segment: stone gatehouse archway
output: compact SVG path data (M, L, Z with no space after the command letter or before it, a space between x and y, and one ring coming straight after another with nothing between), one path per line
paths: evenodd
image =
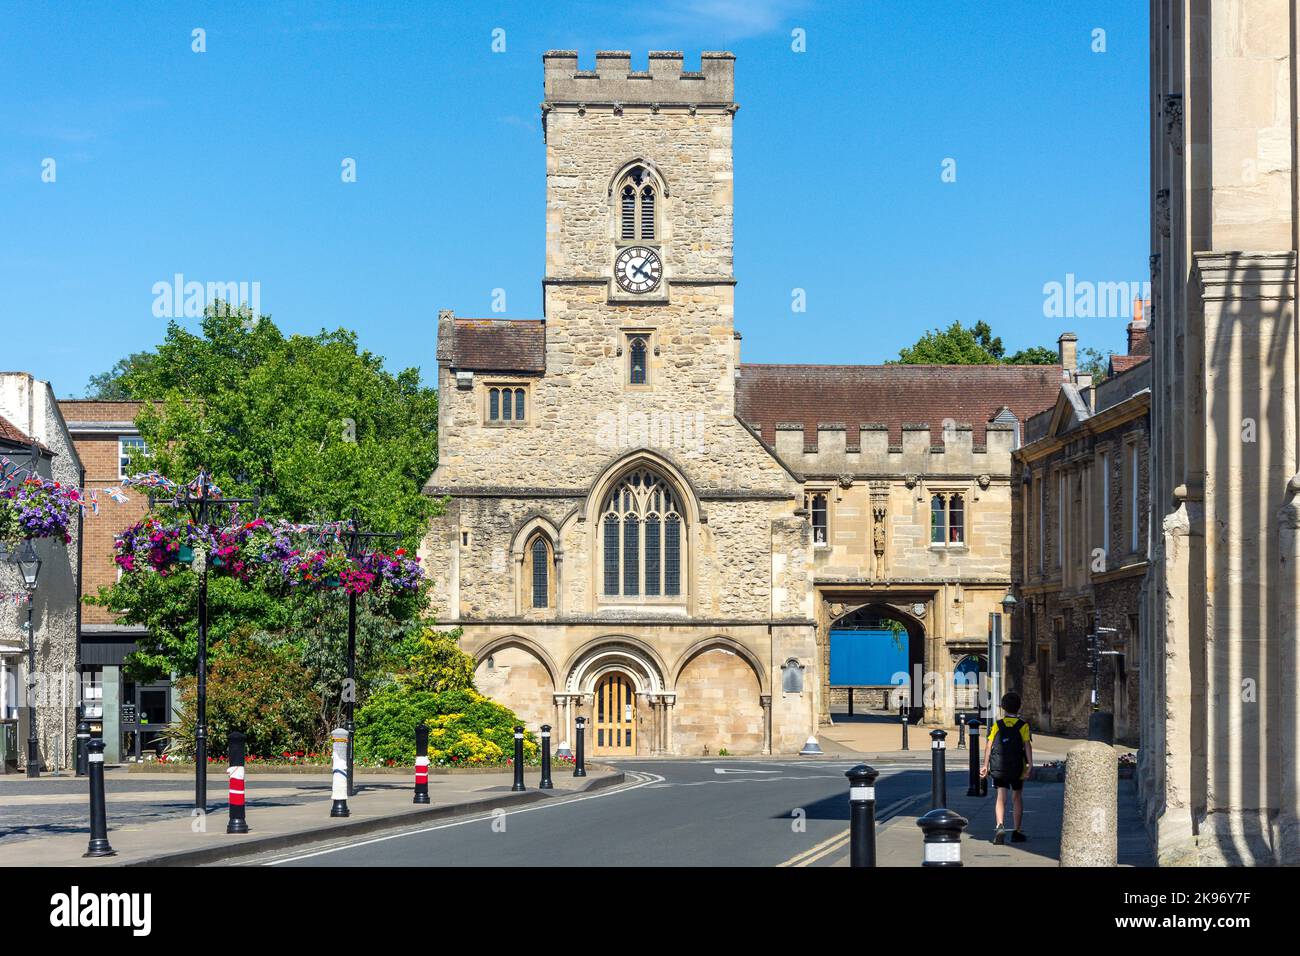
M917 590L843 591L827 589L820 591L818 622L818 647L820 690L819 722L824 725L833 723L831 708L832 631L850 631L854 626L875 621L895 621L906 634L905 664L908 684L923 687L924 676L934 670L936 643L933 627L935 592ZM909 715L912 722L938 723L944 719L942 703L937 706L916 694L910 695ZM898 684L898 678L892 673L890 683Z

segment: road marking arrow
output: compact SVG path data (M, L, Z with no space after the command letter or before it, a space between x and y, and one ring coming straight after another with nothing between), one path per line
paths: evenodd
M778 774L782 772L778 770L737 769L714 767L715 774Z

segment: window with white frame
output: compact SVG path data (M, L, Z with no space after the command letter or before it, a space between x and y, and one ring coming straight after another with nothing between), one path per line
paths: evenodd
M148 454L146 443L142 438L133 436L121 436L118 441L119 447L119 478L129 478L132 458L138 460Z
M937 491L931 494L931 546L962 546L965 542L965 498L962 493L950 491Z
M684 569L686 565L685 513L677 493L668 481L653 471L642 467L623 477L606 497L601 516L601 542L602 594L608 598L677 599L685 593Z
M829 541L828 516L828 506L829 494L825 491L813 491L805 495L805 507L809 511L812 527L814 545L828 545Z

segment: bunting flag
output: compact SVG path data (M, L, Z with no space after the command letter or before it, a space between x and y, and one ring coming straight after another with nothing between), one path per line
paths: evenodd
M98 516L99 510L98 494L96 490L92 490L82 496L80 502L83 514L88 508L94 516Z
M31 600L31 595L25 592L0 592L0 602L6 602L12 600L16 606Z

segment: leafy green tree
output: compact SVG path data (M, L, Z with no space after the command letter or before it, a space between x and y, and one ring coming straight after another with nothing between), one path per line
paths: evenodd
M971 327L963 327L958 320L946 329L938 329L925 333L914 345L900 350L898 364L998 364L1002 359L1004 348L1000 339L992 336L991 327L981 320Z
M421 386L415 368L391 375L378 357L358 349L355 335L345 330L284 337L271 320L220 303L207 311L197 335L172 322L152 361L133 363L120 380L132 398L150 401L136 419L151 455L133 461L133 469L158 471L176 481L187 481L205 467L227 496L261 496L260 515L305 522L341 519L356 510L367 527L401 533L408 548L415 546L439 504L420 491L436 463L437 392ZM241 628L289 637L314 673L324 722L339 712L345 596L335 593L279 595L229 577L211 576L209 582L209 640L214 646ZM134 676L194 673L197 658L196 577L188 572L171 575L129 573L88 601L119 613L124 621L149 628L127 667ZM378 660L422 609L422 594L387 602L385 618L371 612L368 598L362 599L358 647Z
M437 390L420 386L418 369L408 368L394 375L384 369L382 359L358 347L355 333L341 329L312 336L284 336L267 316L255 321L247 312L219 304L208 309L197 335L172 322L154 360L126 374L124 381L133 398L158 402L143 409L136 422L152 454L143 464L177 480L187 480L204 467L227 495L243 497L261 494L261 514L297 520L333 520L349 515L354 506L367 526L403 533L409 546L417 543L438 503L421 492L437 461Z
M1055 365L1060 358L1055 350L1039 346L1022 349L1007 358L1001 338L993 336L991 327L985 321L978 321L974 326L965 327L955 320L949 328L927 331L914 345L901 349L898 361L890 364L905 364L990 365L997 364L1020 365Z
M1090 348L1083 348L1080 353L1081 359L1077 368L1080 373L1092 375L1094 386L1107 380L1109 369L1109 360L1114 350L1108 350L1104 353L1098 350Z
M155 357L152 352L145 351L133 353L119 360L110 370L91 376L85 390L85 398L109 401L124 401L133 398L126 380L130 374L143 371Z
M237 730L246 734L248 753L262 757L278 757L285 752L310 751L323 740L324 733L319 725L320 702L312 686L312 676L292 649L253 638L246 628L230 635L220 644L211 661L207 684L207 715L210 754L226 755L230 733ZM171 734L172 750L187 754L194 753L196 682L192 676L180 680L181 718Z
M1025 349L1021 349L1006 359L1004 364L1015 365L1058 365L1060 360L1059 353L1055 350L1040 346L1032 346Z

